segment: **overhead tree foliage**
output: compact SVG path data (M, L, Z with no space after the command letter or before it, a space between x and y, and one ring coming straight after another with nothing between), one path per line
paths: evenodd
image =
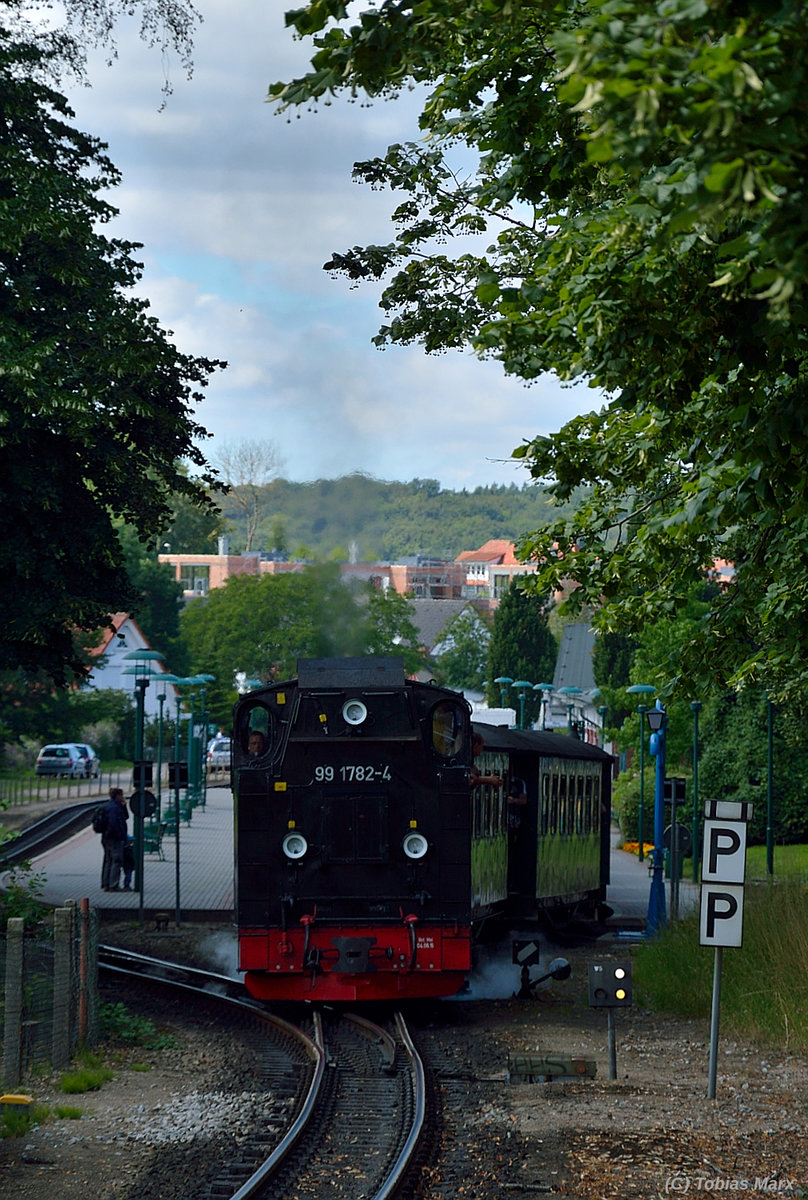
M207 435L193 414L215 362L182 354L131 290L141 274L133 244L104 237L100 229L116 212L102 195L119 177L97 140L72 128L67 101L35 76L44 53L0 30L0 385L0 503L5 519L5 561L0 601L0 668L42 670L60 684L83 666L74 646L75 633L104 626L111 612L128 609L133 597L115 522L128 522L145 542L167 525L175 492L203 506L209 504L206 487L214 483L195 441ZM195 480L177 468L183 458L203 472Z
M38 44L49 52L39 67L53 78L59 79L65 71L84 79L86 75L87 50L95 45L106 48L110 61L116 57L115 27L121 17L140 17L140 37L150 47L159 49L166 64L172 51L176 53L187 75L191 76L193 65L193 37L195 28L203 19L190 0L62 0L59 8L50 0L0 0L7 10L10 30L24 41ZM166 67L163 89L165 96L171 93L171 81Z
M592 488L587 502L524 540L522 551L543 563L536 582L542 594L572 576L571 608L594 604L599 628L633 633L646 621L676 610L716 557L735 561L735 582L714 599L670 673L684 691L757 680L781 697L808 688L808 488L804 466L808 440L808 408L805 404L808 126L808 26L802 6L781 0L737 4L732 0L508 0L381 0L355 20L340 0L313 0L286 17L315 46L310 74L269 90L280 106L305 103L342 91L387 97L414 81L425 86L420 143L391 146L383 157L355 166L356 178L403 192L390 245L341 249L327 266L355 278L386 278L379 343L421 341L428 350L467 346L499 359L506 371L529 381L547 370L604 390L603 406L570 421L553 436L528 437L515 453L563 501L582 483Z

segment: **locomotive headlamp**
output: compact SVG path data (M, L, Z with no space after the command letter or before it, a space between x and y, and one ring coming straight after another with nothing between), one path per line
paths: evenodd
M404 852L407 857L413 860L417 860L422 858L426 855L428 848L428 843L424 835L417 831L412 830L405 835L402 843L402 847Z
M360 726L367 718L368 713L365 705L362 701L355 699L350 699L343 704L342 711L342 715L347 724L354 726Z
M284 837L282 843L282 849L287 858L294 861L302 858L306 853L308 849L308 844L304 835L294 830L287 833Z

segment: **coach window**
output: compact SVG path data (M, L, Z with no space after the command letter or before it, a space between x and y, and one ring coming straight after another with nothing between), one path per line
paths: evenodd
M432 711L432 740L433 748L437 754L444 758L453 758L459 755L464 747L464 726L462 713L458 706L449 702L440 702Z
M550 775L544 772L541 777L541 835L546 836L548 832L549 820Z
M549 831L551 835L555 835L558 831L559 782L559 776L557 772L553 770L551 788L551 799L550 814Z

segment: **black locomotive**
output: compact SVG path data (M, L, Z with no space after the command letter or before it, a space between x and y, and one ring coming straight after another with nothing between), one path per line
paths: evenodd
M469 972L474 925L493 914L535 916L539 910L592 906L603 902L608 874L609 755L569 737L471 725L470 707L460 693L405 678L402 662L394 657L300 661L297 678L253 691L239 701L234 712L233 767L235 800L236 904L241 968L253 996L282 1000L349 1001L452 995L461 988ZM475 758L473 730L486 740Z

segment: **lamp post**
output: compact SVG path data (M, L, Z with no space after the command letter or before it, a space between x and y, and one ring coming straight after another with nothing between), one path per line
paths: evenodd
M139 898L139 918L142 922L144 915L144 843L143 825L145 810L145 780L142 776L144 757L145 723L145 693L153 674L159 674L153 667L153 662L163 662L164 656L156 650L141 649L127 652L123 657L134 662L134 666L123 669L122 674L133 675L136 689L136 727L134 760L135 768L133 781L135 795L138 799L134 816L135 843L134 847L135 869L135 885Z
M174 825L175 847L175 923L178 928L181 923L180 853L180 839L181 817L180 795L181 785L180 778L181 708L183 701L178 691L176 702L176 716L174 746ZM199 681L197 677L179 677L171 676L168 680L178 688L198 686ZM191 704L190 725L193 721L193 704ZM189 733L189 748L191 738Z
M567 728L568 734L572 734L572 723L573 701L574 696L583 694L583 689L575 686L566 686L558 689L558 694L566 697L567 709Z
M512 684L518 693L519 703L519 716L518 729L523 730L525 726L524 721L524 716L526 695L528 691L532 690L533 686L531 682L524 680L517 680Z
M774 831L773 816L773 742L774 708L772 702L767 695L767 812L766 835L766 850L767 872L769 876L773 878Z
M664 879L664 792L666 748L666 712L658 699L655 706L646 713L651 732L650 753L656 758L653 867L646 928L647 935L653 936L663 928L666 922Z
M534 690L541 692L542 696L542 730L547 730L547 714L549 703L549 695L554 691L554 685L551 683L541 683L534 685Z
M648 710L646 705L641 703L638 707L640 734L640 794L638 816L638 857L640 862L644 861L644 771L645 767L644 756L644 716ZM644 695L652 693L656 690L652 685L636 684L627 688L627 694L634 695Z
M603 750L605 743L605 720L608 709L604 704L597 709L600 717L600 726L599 747Z
M494 683L499 684L501 692L501 707L504 708L508 707L507 702L507 689L514 682L511 677L503 676L499 676L494 679Z
M692 809L692 878L694 883L698 883L699 873L699 781L698 773L699 761L699 715L702 705L700 701L692 701L690 705L693 715L693 777L692 790L693 794Z

